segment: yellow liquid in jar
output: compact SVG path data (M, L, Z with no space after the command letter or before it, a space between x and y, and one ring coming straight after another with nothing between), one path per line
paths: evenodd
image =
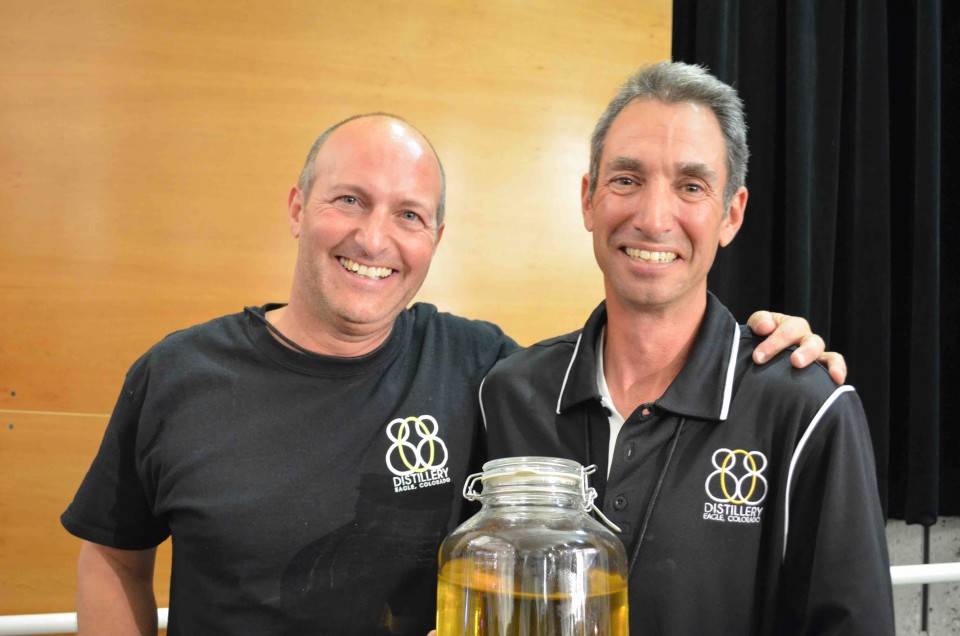
M466 559L456 559L445 564L439 575L437 628L439 636L628 636L628 601L626 581L621 576L598 570L589 571L583 594L559 593L538 594L514 589L513 581L501 581L496 575L483 571Z

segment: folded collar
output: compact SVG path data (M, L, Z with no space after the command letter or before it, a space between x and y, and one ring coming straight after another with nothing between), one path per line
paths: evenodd
M721 421L726 419L732 394L735 366L740 339L740 327L732 315L712 293L708 292L706 311L689 356L681 371L665 392L655 403L657 407L686 417ZM600 334L607 320L605 302L601 302L585 323L569 363L558 401L558 414L586 400L599 400L600 394L597 385L597 348Z

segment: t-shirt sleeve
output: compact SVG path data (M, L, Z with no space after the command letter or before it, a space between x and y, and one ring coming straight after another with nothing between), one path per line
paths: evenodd
M867 422L859 398L854 391L840 391L811 432L802 449L798 450L790 495L788 529L778 615L784 633L809 634L882 635L894 633L892 594L883 518L879 500L873 454Z
M500 327L492 323L480 320L470 320L460 319L467 328L461 331L461 339L457 341L459 357L462 363L466 363L471 370L470 381L476 388L497 362L522 349L514 340L503 332Z
M138 427L146 382L139 363L130 371L107 427L99 450L71 503L61 517L61 523L71 534L91 542L119 549L140 550L156 546L170 535L167 523L153 514L151 497L147 493L137 467L138 439Z
M499 352L496 360L500 360L521 349L520 345L509 336L501 332L499 342Z

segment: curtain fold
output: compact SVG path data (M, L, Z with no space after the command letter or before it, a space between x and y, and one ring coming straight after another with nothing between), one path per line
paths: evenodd
M806 317L832 348L845 354L850 368L848 381L858 389L870 423L882 502L891 516L929 525L941 514L960 514L953 491L960 490L955 474L940 471L942 434L941 411L941 256L940 252L941 160L941 8L939 0L918 0L913 3L873 0L786 0L776 3L729 0L674 0L673 59L704 65L738 90L745 103L752 156L747 181L750 194L744 226L733 245L720 252L709 279L710 287L742 321L755 309L771 308Z

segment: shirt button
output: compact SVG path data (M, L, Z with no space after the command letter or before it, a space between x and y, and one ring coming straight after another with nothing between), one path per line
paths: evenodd
M614 509L620 511L627 507L627 501L626 497L622 495L619 495L614 498L613 505Z

